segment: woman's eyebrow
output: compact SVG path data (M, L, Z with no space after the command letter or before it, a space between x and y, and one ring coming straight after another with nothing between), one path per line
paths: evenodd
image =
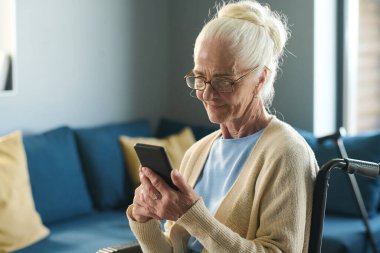
M194 69L192 72L196 75L204 75L204 73L202 71Z
M222 77L226 76L231 77L229 76L234 76L234 74L225 72L216 72L215 74L214 72L212 76L215 77ZM202 70L197 70L195 68L192 72L196 75L204 76L205 75L204 72L200 71Z
M222 77L226 76L231 77L229 76L234 76L234 74L225 72L216 72L218 73L214 73L213 76L216 77Z

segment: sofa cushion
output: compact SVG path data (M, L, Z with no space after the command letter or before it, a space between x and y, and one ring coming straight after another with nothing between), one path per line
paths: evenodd
M47 224L79 215L86 214L92 211L92 205L90 197L88 193L72 131L67 127L62 127L42 134L24 137L24 143L27 156L31 185L36 207L41 216L43 221Z
M124 155L128 170L128 173L131 177L136 188L140 183L139 176L139 170L138 170L140 163L136 153L133 146L137 143L141 143L153 145L163 146L166 151L172 167L176 169L179 169L180 164L184 155L186 151L195 141L194 135L189 127L183 128L183 130L176 134L170 135L165 138L160 139L154 138L148 138L121 136L120 139L124 153Z
M359 217L361 216L349 178L347 174L339 170L332 170L330 179L327 199L326 212L331 213L355 216ZM375 162L380 163L380 132L369 133L344 137L343 141L347 151L349 158ZM368 212L369 216L373 216L376 212L379 204L380 194L380 178L376 180L361 176L355 175L362 195L364 203ZM341 157L339 150L335 142L331 140L328 140L322 143L318 143L315 137L314 139L311 134L305 131L300 131L314 151L319 164L321 166L331 159Z
M136 240L128 224L128 220L125 215L124 211L104 211L100 212L94 212L88 215L53 224L50 228L51 234L49 237L24 249L12 253L30 253L43 252L66 253L79 253L90 252L95 253L101 248L119 245L129 243L137 241Z
M193 124L188 124L180 121L167 119L168 118L162 118L159 123L155 136L159 138L162 138L167 136L173 134L180 132L183 128L188 127L190 127L194 135L196 140L198 140L218 129L219 129L219 125L204 126Z
M113 124L99 127L75 130L75 134L83 166L92 198L97 208L102 210L127 207L131 203L134 189L133 185L126 172L123 155L119 141L120 135L125 135L135 137L151 137L151 132L148 121L143 120L127 123Z
M362 252L360 253L372 252L369 241L367 237L365 228L362 220L357 218L352 217L342 216L326 215L324 223L323 238L321 252L326 253L355 253ZM377 215L369 220L374 237L376 241L377 245L379 245L380 231L380 216Z
M40 216L36 211L31 191L25 153L20 132L16 132L0 138L0 252L10 252L27 246L45 237L49 234L49 230L43 225Z

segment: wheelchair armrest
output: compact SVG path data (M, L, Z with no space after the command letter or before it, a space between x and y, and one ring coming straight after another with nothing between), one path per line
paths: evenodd
M141 248L137 242L135 243L131 243L114 246L108 247L103 248L98 250L97 253L142 253L142 252Z

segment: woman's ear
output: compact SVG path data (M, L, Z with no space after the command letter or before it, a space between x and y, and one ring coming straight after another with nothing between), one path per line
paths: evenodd
M259 78L259 81L257 85L255 86L259 86L259 88L260 90L265 83L270 70L266 67L264 67L262 72Z
M257 96L264 85L265 83L270 70L266 67L265 66L258 80L258 82L255 86L253 93L255 96L255 97Z

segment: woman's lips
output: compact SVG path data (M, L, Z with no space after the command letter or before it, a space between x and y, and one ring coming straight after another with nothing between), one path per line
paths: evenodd
M211 109L218 109L224 106L224 104L219 104L207 103L207 106Z

